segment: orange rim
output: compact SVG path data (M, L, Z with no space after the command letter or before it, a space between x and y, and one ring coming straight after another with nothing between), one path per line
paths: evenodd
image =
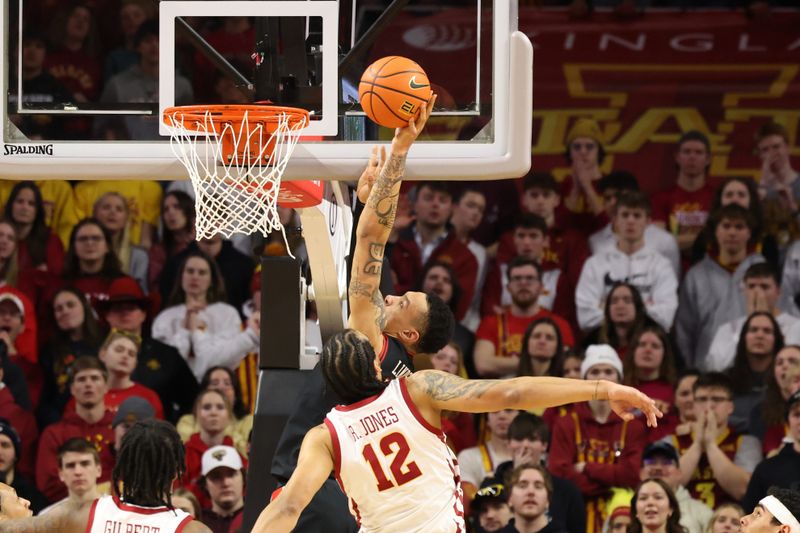
M172 117L183 121L182 127L190 131L203 132L191 127L195 124L203 123L208 115L212 123L216 125L225 123L240 124L244 119L244 115L247 114L248 121L267 125L276 124L283 115L288 116L290 124L294 125L301 121L303 126L308 124L310 113L304 109L283 106L263 105L241 105L221 104L219 105L198 105L169 107L164 110L162 120L168 125L173 125L171 121Z

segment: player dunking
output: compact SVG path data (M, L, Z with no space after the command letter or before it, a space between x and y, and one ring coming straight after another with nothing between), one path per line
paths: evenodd
M282 492L261 514L253 530L257 533L291 532L304 507L333 471L349 499L351 511L360 523L362 532L403 533L452 533L465 531L458 466L441 430L441 412L491 412L506 409L531 410L590 400L609 400L614 412L626 420L633 419L633 409L642 410L649 426L654 427L661 414L654 401L635 389L605 381L590 381L545 377L526 377L504 380L465 380L448 373L431 370L421 371L397 380L384 381L368 338L360 332L348 329L333 336L323 348L321 364L326 382L349 405L336 407L327 416L324 424L311 429L303 442L297 468Z
M350 314L347 325L366 335L385 376L395 378L410 374L414 369L411 357L416 354L435 353L452 338L455 319L446 304L437 297L418 292L408 292L400 296L382 297L379 288L383 264L384 249L394 224L401 180L404 171L407 152L426 124L435 101L435 95L429 105L422 106L418 120L410 120L408 126L396 129L389 158L379 157L374 149L371 160L359 181L358 195L363 207L359 205L355 215L360 214L356 227L349 293ZM273 475L285 484L295 470L303 438L310 429L322 423L329 410L343 401L326 384L318 364L310 374L300 394L294 411L288 419L276 451L271 470ZM306 533L351 533L359 529L347 509L347 501L333 479L324 483L298 522L297 530Z
M173 483L184 471L184 448L176 429L164 421L149 420L136 423L128 430L123 438L112 477L113 494L88 503L67 502L49 513L41 516L31 517L24 500L19 499L11 488L6 485L0 487L0 533L32 533L37 532L60 533L125 533L129 531L169 533L211 533L210 529L183 511L172 508L170 498Z

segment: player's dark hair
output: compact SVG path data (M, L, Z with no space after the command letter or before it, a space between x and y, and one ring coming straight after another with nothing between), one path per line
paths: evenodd
M116 457L117 461L112 473L112 489L114 494L127 503L148 507L165 506L172 510L171 495L173 483L184 475L185 467L185 454L183 444L174 426L162 420L149 419L136 422L125 433Z
M387 382L379 380L374 365L376 355L368 339L353 329L345 329L332 336L324 345L320 360L321 369L327 385L345 402L349 404L381 393L387 387Z
M447 344L453 338L455 327L455 321L453 313L446 303L435 294L426 294L426 299L428 308L428 312L423 318L423 323L419 329L419 338L415 347L417 353L433 354L437 352Z
M768 495L773 496L780 501L793 516L799 520L800 520L800 492L786 488L782 488L775 486L771 486L768 490ZM773 524L780 525L780 523L773 518Z

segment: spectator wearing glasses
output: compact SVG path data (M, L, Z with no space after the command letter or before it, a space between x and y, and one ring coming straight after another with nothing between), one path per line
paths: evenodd
M605 150L601 143L601 134L599 126L593 119L581 118L576 121L567 134L565 156L571 172L562 182L561 195L564 201L561 217L566 227L592 231L600 229L607 221L604 215L603 200L597 189L598 183L603 176L600 166L605 158Z
M512 375L517 371L522 345L523 336L530 322L540 317L550 317L558 324L564 344L571 346L575 344L570 326L564 319L540 307L538 300L542 290L541 276L542 270L535 261L524 257L517 257L508 264L508 289L511 295L511 305L502 312L485 317L477 330L474 356L476 372L482 377L499 377Z
M712 509L723 503L740 500L744 495L752 471L761 459L760 446L756 438L741 435L729 423L729 418L733 411L733 385L726 375L718 373L709 373L700 376L694 384L694 408L696 416L691 433L682 436L672 435L672 443L680 453L680 484L686 486L693 497L702 501Z

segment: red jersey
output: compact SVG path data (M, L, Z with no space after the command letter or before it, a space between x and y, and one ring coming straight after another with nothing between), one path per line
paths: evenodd
M496 354L503 357L519 356L522 350L522 343L525 331L530 323L539 318L547 317L552 319L558 326L564 345L574 346L574 338L569 324L562 318L544 309L540 309L534 316L526 317L519 317L514 315L507 309L501 314L490 315L483 318L476 333L476 340L481 339L489 341L495 346Z
M693 475L686 487L694 498L700 500L712 509L717 508L720 504L730 502L738 504L738 500L730 496L716 481L712 470L705 454L703 454ZM718 437L717 444L721 451L733 462L741 442L742 437L729 425ZM692 434L679 436L673 434L672 442L682 456L691 445L694 439Z
M665 223L667 230L676 236L687 234L697 235L704 228L715 193L715 188L708 181L703 187L695 191L690 192L676 185L670 189L657 194L653 197L652 208L652 220Z

